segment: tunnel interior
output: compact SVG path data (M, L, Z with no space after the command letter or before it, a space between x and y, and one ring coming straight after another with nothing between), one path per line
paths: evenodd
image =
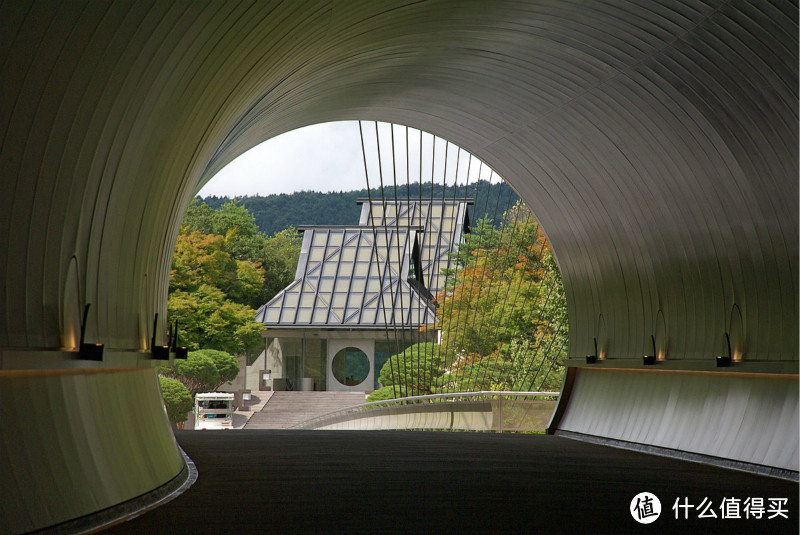
M798 177L798 13L796 1L519 1L352 2L331 0L297 3L172 2L156 0L137 4L9 2L0 5L0 75L4 81L0 136L0 371L3 379L3 418L33 402L38 426L18 426L19 434L2 431L2 480L19 488L21 519L9 532L37 529L124 501L145 486L163 485L180 471L158 401L150 395L149 424L122 417L138 389L152 388L135 368L153 368L149 345L154 314L159 313L163 333L170 262L180 219L192 197L219 169L259 142L308 124L354 118L407 124L450 140L489 164L515 188L545 228L560 265L568 298L572 379L566 382L560 413L574 433L673 447L657 438L677 430L614 430L632 405L615 408L610 397L631 380L630 401L641 416L670 414L692 423L676 432L686 437L715 417L744 434L774 437L767 446L745 438L721 448L679 440L677 448L797 471ZM140 485L83 469L116 446L99 442L95 431L110 421L129 422L115 430L120 441L142 425L156 427L167 452L156 462L154 450L130 448L122 455L151 467L152 479ZM117 385L107 410L57 421L48 415L57 403L92 403L83 387L89 370L105 370L91 380ZM87 488L84 497L45 499L36 483L44 477ZM81 359L77 349L82 313L90 303L86 339L105 345L102 363ZM608 408L599 429L580 419L569 398ZM84 468L56 469L73 447L84 443L90 452ZM723 372L715 368L724 333L729 333L736 365ZM597 369L581 363L596 337L602 357ZM32 401L23 393L55 378L60 383ZM658 366L644 371L642 359L656 338ZM658 397L642 404L635 393L646 383ZM729 396L737 402L700 410L712 400ZM91 489L114 489L108 502ZM769 388L774 375L788 387ZM780 405L776 418L758 418Z

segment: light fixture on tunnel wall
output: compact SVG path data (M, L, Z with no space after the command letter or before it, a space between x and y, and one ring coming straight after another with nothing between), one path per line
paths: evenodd
M720 355L716 356L716 367L730 367L732 362L732 355L730 342L730 338L728 332L725 332L724 335L726 344L727 352L727 356Z
M652 355L643 355L643 365L655 365L657 358L657 354L655 340L655 336L651 335L652 346L653 350Z
M156 345L156 337L157 325L158 313L156 313L154 318L153 331L151 342L151 353L153 359L162 360L168 360L170 353L170 349L169 345Z
M174 326L174 338L171 339L171 350L175 355L175 359L188 359L188 347L184 346L177 346L178 338L178 321L176 318Z
M595 338L597 337L593 338L594 344L594 353L590 355L586 355L586 363L589 364L593 364L597 362L598 358L597 339Z
M85 343L85 335L89 309L91 304L86 304L83 315L81 326L81 330L79 350L81 359L99 361L103 360L104 345L100 343Z

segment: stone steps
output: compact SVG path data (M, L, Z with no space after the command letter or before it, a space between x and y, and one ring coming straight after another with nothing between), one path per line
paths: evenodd
M293 391L275 391L260 412L253 413L250 419L244 427L246 429L284 429L316 416L339 409L360 404L365 402L365 394L360 392L315 392Z

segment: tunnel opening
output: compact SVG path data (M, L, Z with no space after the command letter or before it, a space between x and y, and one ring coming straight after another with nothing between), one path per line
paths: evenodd
M118 504L164 484L184 467L158 399L151 345L163 345L171 244L197 181L239 154L255 138L265 139L304 124L350 116L406 122L434 131L473 151L513 182L544 224L558 253L570 301L571 396L558 430L748 465L797 473L798 182L797 1L751 0L732 2L470 2L445 0L438 2L181 3L91 4L53 9L41 2L6 2L2 7L4 89L0 189L0 354L4 427L1 476L10 478L1 528L14 533L41 529ZM76 346L81 322L89 343L104 344L103 361L82 359ZM608 518L607 502L587 497L592 519ZM731 367L716 369L727 337ZM642 484L659 484L661 465ZM151 331L156 312L162 323Z
M463 148L441 137L403 125L370 121L319 125L340 130L349 127L353 164L338 167L357 175L356 191L344 192L328 185L354 182L327 169L315 184L333 189L326 199L318 192L283 190L273 198L249 194L228 197L216 182L232 175L224 170L204 188L216 195L198 196L184 215L173 260L168 305L170 320L182 324L181 340L192 350L221 349L236 355L241 369L236 379L217 386L223 390L238 391L260 400L267 392L305 390L363 392L368 402L424 395L483 392L559 391L569 342L566 301L558 265L545 234L527 206L494 170ZM266 181L289 183L270 150L258 149L264 154L258 162L247 152L254 188L263 188ZM236 320L251 329L237 339L216 334L244 331L232 322L227 328L208 327L221 307L244 305L258 323ZM330 158L330 151L308 126L308 141L297 144L293 155L279 154L294 163ZM359 352L366 360L352 374L342 373L348 360L340 358L342 351ZM286 228L258 226L278 211L289 222ZM248 294L229 282L249 275L252 285ZM217 288L227 299L211 304L209 285ZM283 172L297 175L300 182L307 171L290 167ZM348 198L352 203L349 220L340 213ZM297 140L302 129L289 134ZM263 338L254 336L255 324Z

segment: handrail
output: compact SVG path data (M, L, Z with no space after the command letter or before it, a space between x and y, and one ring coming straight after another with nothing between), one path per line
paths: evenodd
M432 394L368 402L330 411L295 424L292 428L314 428L315 424L332 418L336 416L342 416L349 413L361 413L369 408L378 407L388 408L394 406L404 406L440 400L448 400L456 398L467 398L512 397L558 397L560 392L552 392L488 391Z

